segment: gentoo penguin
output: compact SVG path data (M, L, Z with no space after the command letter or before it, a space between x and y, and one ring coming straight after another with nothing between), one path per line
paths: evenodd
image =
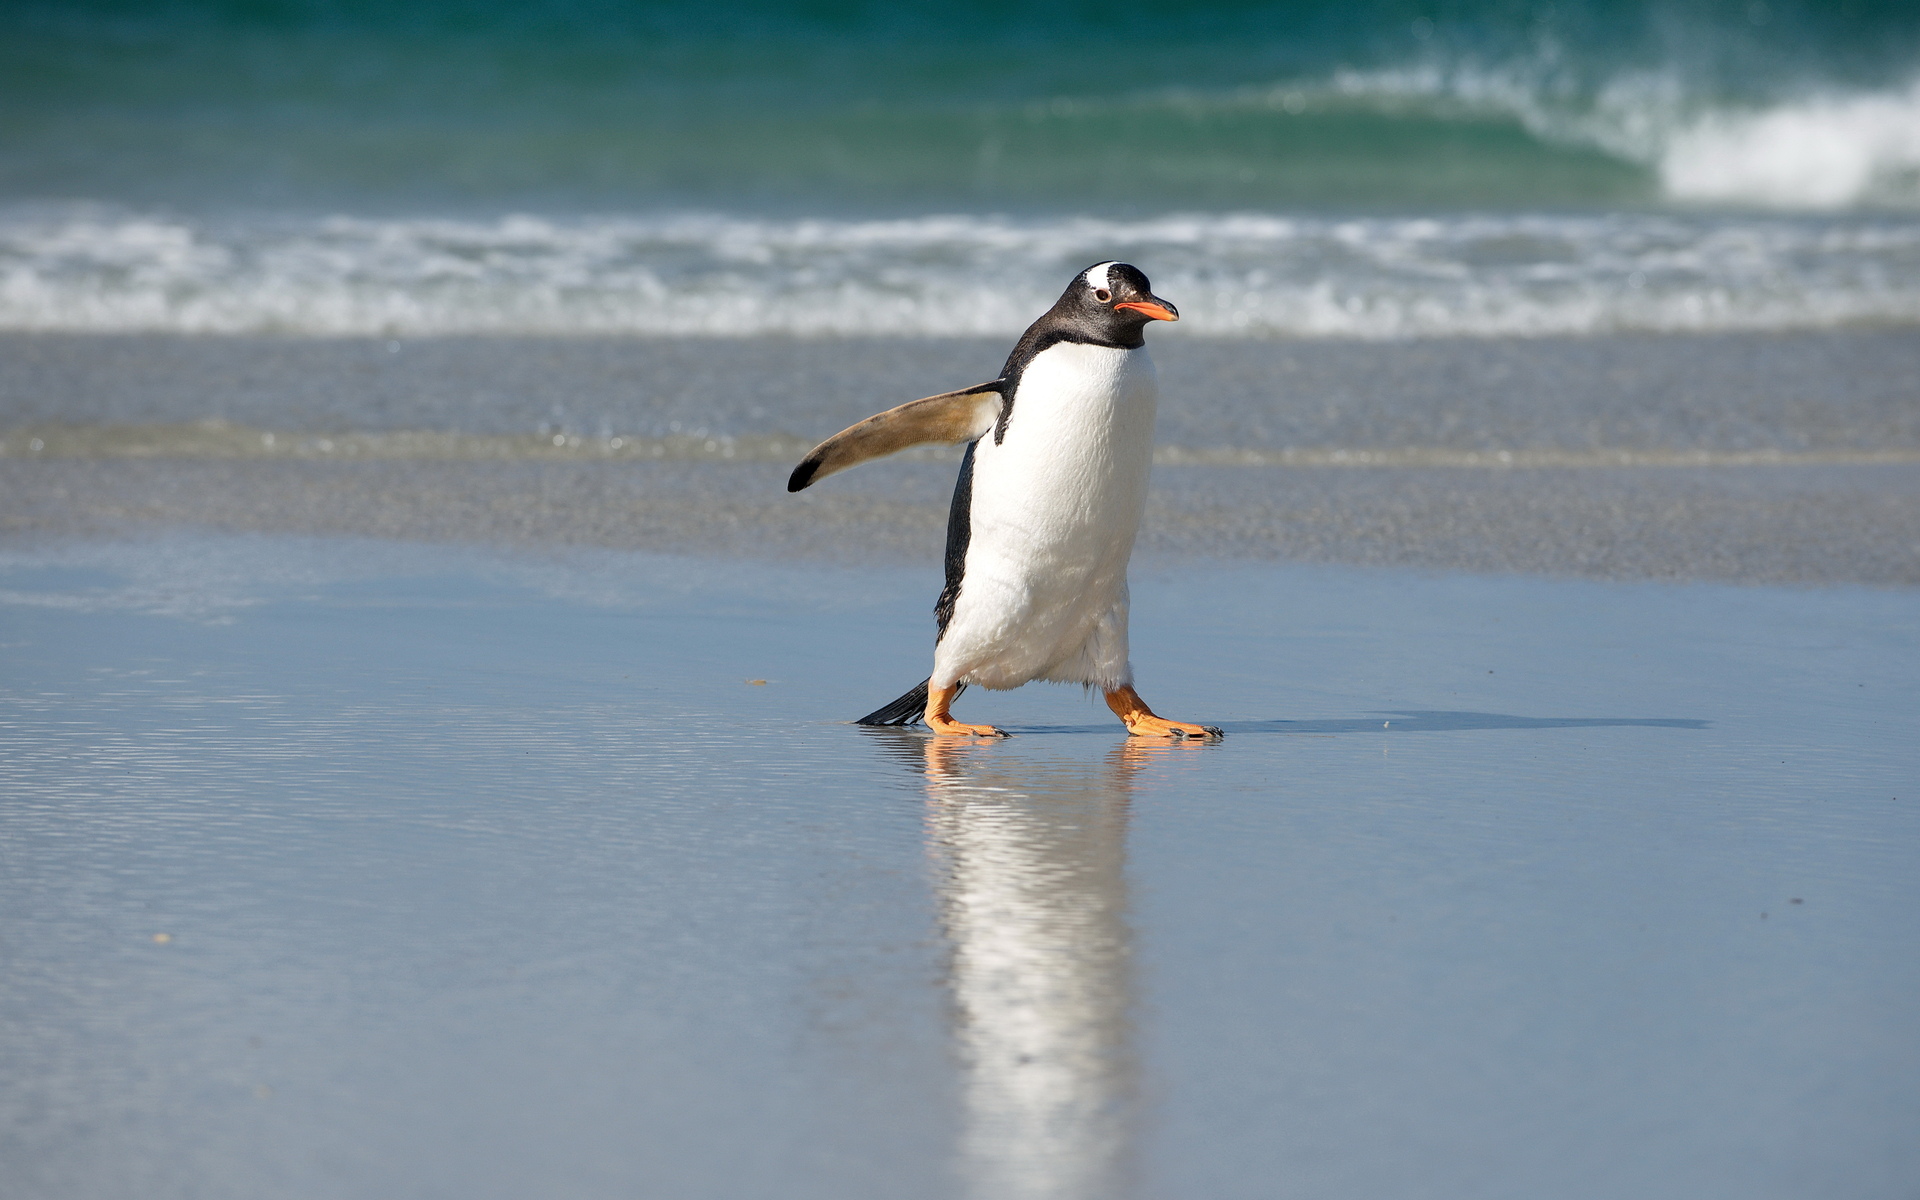
M993 726L965 724L951 717L950 704L970 683L1001 691L1040 679L1097 687L1132 735L1218 739L1220 729L1158 718L1135 691L1129 655L1127 567L1144 510L1157 402L1156 372L1143 342L1150 321L1179 319L1176 308L1152 294L1147 276L1129 264L1103 261L1077 274L1055 305L1026 330L995 381L902 404L822 441L792 472L790 493L861 462L925 442L967 443L950 509L943 589L935 607L938 629L932 674L924 683L858 722L867 725L906 725L922 720L937 734L1006 736Z

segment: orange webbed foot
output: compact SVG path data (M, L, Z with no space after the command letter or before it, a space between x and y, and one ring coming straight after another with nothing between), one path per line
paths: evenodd
M1130 685L1106 693L1108 706L1123 722L1132 736L1161 737L1213 740L1225 736L1220 728L1164 719L1154 714Z
M953 719L948 711L959 690L957 686L944 688L930 688L924 721L937 736L966 736L1003 738L1011 736L994 726L963 723Z
M972 736L1001 738L1009 736L1004 731L989 725L979 725L960 722L948 717L937 717L928 716L926 722L936 735Z
M1170 720L1149 714L1126 722L1130 734L1137 736L1153 736L1207 739L1224 737L1223 732L1220 728Z

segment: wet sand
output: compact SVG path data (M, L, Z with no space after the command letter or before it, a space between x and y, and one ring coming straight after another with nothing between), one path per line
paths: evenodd
M0 819L0 1194L59 1200L317 1200L375 1194L865 1197L1263 1200L1270 1195L1879 1200L1920 1177L1920 965L1913 780L1920 775L1920 452L1911 331L1779 337L1354 345L1169 344L1159 355L1170 401L1132 598L1141 690L1163 714L1224 725L1219 745L1130 742L1096 701L1065 687L963 696L958 712L1017 734L973 745L844 724L925 675L951 462L883 462L787 496L785 444L999 365L976 343L305 342L288 339L15 338L0 357Z
M1157 468L1140 553L1143 561L1192 558L1290 560L1616 578L1920 585L1920 464L1674 468ZM12 535L105 535L131 528L189 526L229 531L362 536L520 546L578 546L847 563L935 563L940 557L953 471L950 463L874 464L792 497L783 488L787 464L645 463L304 462L97 459L0 462L0 522Z
M1920 770L1920 625L1908 590L1624 584L1257 564L1136 571L1134 635L1142 689L1162 711L1226 726L1219 745L1141 744L1074 688L966 695L960 715L1007 725L1011 741L961 744L841 724L924 673L936 571L578 551L531 553L248 534L66 542L0 551L0 944L0 1193L57 1200L320 1198L372 1194L868 1197L1263 1199L1272 1195L1729 1199L1897 1196L1917 1172L1920 828L1907 790Z
M791 498L781 484L800 447L882 406L994 374L1003 346L971 340L675 341L529 339L351 340L18 336L0 340L0 519L11 536L98 534L162 526L885 563L929 562L938 554L953 466L937 462L874 464ZM1142 551L1149 556L1277 559L1621 578L1916 584L1920 570L1920 333L1890 330L1835 333L1367 343L1232 343L1165 337L1155 344L1163 381L1162 455Z
M240 425L303 432L437 430L509 435L544 430L653 437L682 433L718 437L782 434L810 442L887 406L995 377L1012 343L1007 339L847 338L664 339L528 338L348 339L0 334L0 429L51 421L145 425L219 418ZM1160 444L1200 448L1696 449L1726 451L1835 449L1920 451L1920 329L1800 333L1460 339L1404 342L1216 341L1173 327L1153 331L1163 390Z

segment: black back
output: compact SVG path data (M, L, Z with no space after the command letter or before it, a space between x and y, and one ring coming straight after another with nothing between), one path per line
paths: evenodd
M951 620L962 583L966 556L970 543L970 512L976 441L967 445L951 502L944 563L945 583L935 607L938 631L936 641L943 637Z

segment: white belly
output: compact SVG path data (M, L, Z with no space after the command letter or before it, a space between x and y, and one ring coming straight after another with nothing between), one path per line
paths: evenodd
M1005 439L996 445L990 432L976 446L970 511L971 533L962 583L952 619L936 651L934 683L940 687L963 681L991 688L1010 688L1040 678L1111 687L1129 683L1126 571L1145 505L1157 398L1156 372L1146 351L1061 343L1036 356L1022 376Z

